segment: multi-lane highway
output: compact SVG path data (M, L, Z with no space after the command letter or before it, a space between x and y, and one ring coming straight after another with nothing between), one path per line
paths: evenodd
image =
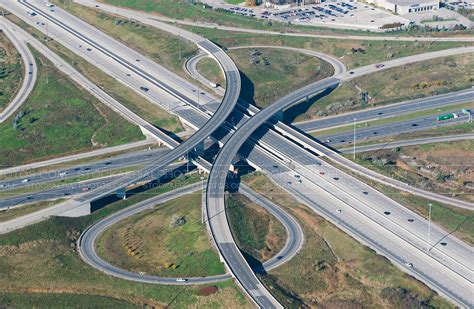
M37 75L37 66L34 57L24 41L18 40L15 32L0 25L1 29L12 43L20 55L23 63L23 78L22 83L20 88L11 102L0 113L0 123L2 123L16 112L20 107L26 100L33 89L36 81Z
M355 129L355 135L353 128L338 133L328 134L315 134L315 136L326 144L337 147L346 144L352 144L354 139L357 141L364 141L407 133L438 128L440 127L463 124L469 122L469 116L460 113L460 110L452 110L448 112L455 112L460 117L443 121L437 121L437 116L442 114L418 117L408 120L378 125L371 125L369 124L365 127Z
M359 76L363 74L369 73L372 70L368 70L367 68L364 69L366 69L365 73L363 69L360 70L360 73L359 71L355 72L356 73L352 76ZM417 57L413 57L409 59L405 59L403 60L409 62L412 61L416 61ZM433 55L434 54L431 55L432 57L447 54L445 53L440 53ZM305 176L305 179L308 179L312 177L315 177L315 175L308 175L310 176ZM402 61L398 61L398 65L405 63ZM466 49L462 50L459 50L459 52L466 52ZM394 61L395 62L391 64L393 65L397 65L397 61ZM298 164L303 161L297 161ZM314 157L312 160L311 162L314 162ZM344 78L344 76L341 76L341 78ZM452 241L455 243L455 240ZM436 250L439 250L437 247ZM290 103L294 103L296 102L292 102ZM295 159L299 159L298 157ZM419 56L418 59L420 58Z
M457 141L470 140L474 139L474 134L459 134L457 135L452 135L433 137L424 138L412 139L382 143L360 146L356 147L355 150L357 152L362 152L375 151L385 149L391 149L396 147L400 147L418 145L436 143L443 143ZM352 153L354 150L354 148L344 148L339 150L343 153Z

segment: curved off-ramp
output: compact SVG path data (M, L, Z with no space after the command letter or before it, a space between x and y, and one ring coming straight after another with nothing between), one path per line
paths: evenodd
M27 45L25 41L18 39L14 32L14 29L9 29L4 22L4 18L0 18L0 27L19 53L23 63L23 69L24 75L21 86L13 99L0 114L0 123L4 122L16 112L27 99L34 87L37 77L37 66L33 55Z
M95 244L98 237L107 229L118 222L134 215L153 208L156 204L161 204L187 194L202 190L204 182L198 182L151 198L136 204L113 214L105 218L91 226L83 232L78 242L78 250L82 259L91 266L109 275L128 280L152 284L183 285L208 284L228 280L232 278L231 274L226 274L203 277L186 277L187 281L181 282L172 277L164 277L141 274L125 270L112 265L101 258L95 251ZM276 205L267 199L259 195L245 185L241 185L240 192L249 198L254 202L259 204L267 210L281 222L287 232L287 239L283 248L273 257L263 263L263 268L268 271L277 267L289 261L302 247L304 240L303 230L299 224L293 217Z
M241 46L229 47L228 50L247 49L255 48L288 50L301 53L312 57L316 57L325 61L329 63L334 69L334 74L339 74L347 70L344 64L340 60L333 56L315 51L307 49L282 46L258 45L248 45L246 46ZM188 59L185 63L184 68L187 73L194 78L203 84L207 86L211 86L211 81L206 77L201 74L197 68L197 64L204 58L208 57L208 55L204 53L199 53L194 56ZM218 85L213 89L218 95L223 95L226 90L220 86L222 85Z

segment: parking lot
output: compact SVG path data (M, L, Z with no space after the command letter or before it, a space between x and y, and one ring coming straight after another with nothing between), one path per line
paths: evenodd
M381 30L385 25L404 24L408 24L410 21L404 18L362 3L357 3L346 1L341 1L337 2L330 2L289 8L287 9L269 9L262 7L249 7L225 5L221 4L219 7L235 14L269 20L276 20L282 22L290 22L294 24L299 24L319 26L327 26L339 28L358 29L368 29L374 31ZM214 6L217 4L213 1Z

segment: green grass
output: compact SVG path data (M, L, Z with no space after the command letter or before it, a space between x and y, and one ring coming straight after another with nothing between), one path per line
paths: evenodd
M13 45L8 39L4 33L0 33L0 111L6 107L14 97L21 85L23 77L23 66L20 55Z
M114 278L92 268L82 261L75 249L75 242L80 232L90 225L114 212L148 198L152 195L164 193L173 189L199 180L198 174L194 173L186 177L180 177L168 184L151 189L143 194L132 196L127 200L122 200L109 205L87 216L76 218L53 217L39 223L0 236L0 291L11 293L20 293L33 292L83 294L113 298L140 306L143 301L156 307L168 305L179 308L198 303L204 305L215 302L222 308L228 308L230 304L244 306L248 303L231 282L216 284L219 288L218 293L205 297L198 295L200 287L191 286L187 287L163 286L137 283L120 279ZM36 275L30 277L31 272Z
M219 85L224 88L226 87L226 83L224 75L220 67L217 62L213 59L209 57L206 57L201 59L198 63L196 67L197 70L210 81L215 83Z
M246 1L244 0L223 0L228 3L237 5L242 3Z
M290 32L307 32L311 33L364 35L368 36L373 35L385 35L389 36L398 35L396 36L404 35L443 36L443 33L433 33L417 31L406 31L383 33L374 33L366 31L339 29L323 27L300 25L288 25L290 24L274 21L267 21L238 15L220 10L213 10L203 6L199 1L193 6L192 1L178 0L174 1L170 0L102 0L103 2L118 6L126 7L151 13L155 13L178 20L184 20L200 22L213 23L220 25L239 27L250 29L268 30ZM471 34L471 31L459 31L457 32L452 32L452 34ZM239 3L246 1L230 0L233 3L237 2Z
M256 57L260 62L257 64L250 63L251 55L251 49L243 49L229 50L228 52L239 68L242 78L242 86L241 97L247 101L260 107L264 107L297 88L324 78L333 74L333 69L328 63L317 58L293 52L288 50L259 48L261 55ZM268 65L265 64L265 60L269 61Z
M176 116L171 115L166 111L158 106L153 104L130 88L126 87L112 77L106 74L82 58L78 56L54 40L49 42L48 47L56 53L67 62L72 64L78 71L95 84L102 88L106 92L119 102L144 119L157 127L176 133L180 132L184 129ZM43 38L43 35L37 30L15 16L10 14L5 16L11 21L27 31L35 38Z
M83 294L77 294L59 293L55 294L39 293L10 293L0 292L0 304L8 307L9 308L43 308L47 309L54 308L93 308L91 307L100 308L137 308L137 305L124 301L109 297Z
M71 82L68 78L58 71L33 49L36 60L39 74L37 83L29 97L18 112L26 114L18 122L18 128L14 129L12 122L16 115L0 125L0 166L6 167L43 159L85 151L108 146L113 146L139 140L144 138L138 127L127 122L117 114Z
M207 236L207 231L205 225L201 224L201 193L193 193L159 205L154 208L128 218L117 223L105 231L98 240L97 247L99 255L112 264L121 268L137 272L141 271L155 275L169 277L196 277L223 274L225 270L216 253L212 248ZM170 226L174 215L183 216L187 223L180 226L174 227ZM165 264L175 263L177 269L166 268ZM132 256L128 251L129 247L135 250Z
M234 236L239 249L254 257L256 259L262 261L266 260L274 256L284 245L286 238L286 232L282 224L269 213L256 203L249 201L245 196L238 194L227 195L226 202L226 210L232 233Z
M321 217L317 215L306 206L301 204L285 191L275 185L261 173L255 173L244 176L244 181L258 192L273 200L295 217L302 226L305 236L305 242L300 252L289 262L261 277L264 283L281 303L286 307L298 306L302 303L309 306L315 306L339 308L394 308L399 306L396 301L403 303L409 299L408 306L417 306L423 301L430 305L443 308L454 308L447 301L438 296L421 282L402 272L385 258L364 246ZM391 289L407 288L407 297L398 299L387 299L382 292L386 288Z

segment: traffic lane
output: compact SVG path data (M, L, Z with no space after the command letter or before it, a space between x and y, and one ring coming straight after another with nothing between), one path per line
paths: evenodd
M356 151L357 153L361 152L374 151L386 149L391 149L397 147L402 147L418 145L424 144L439 143L444 143L448 142L474 139L474 134L461 134L457 135L448 135L439 137L425 138L413 139L382 143L356 147ZM345 153L352 153L354 148L344 148L339 150L340 152Z
M12 100L0 113L0 123L4 122L16 112L26 100L33 89L37 78L37 66L34 57L24 41L20 40L16 37L15 29L11 29L2 23L3 31L8 38L19 53L23 63L24 74L20 88Z
M469 117L466 115L460 114L458 118L442 121L437 121L435 116L420 117L409 121L398 122L389 124L363 128L356 128L356 140L366 140L404 133L430 129L445 126L460 124L468 121ZM329 145L334 146L345 144L352 144L354 137L354 130L344 132L326 135L315 135L318 139Z
M406 101L379 107L365 109L360 111L344 113L340 115L330 116L319 119L311 120L292 124L296 127L306 132L312 132L327 128L342 126L349 124L353 124L355 118L357 123L370 120L374 120L387 118L426 109L431 109L459 103L468 103L473 101L474 93L474 89L470 88L465 90L413 100Z
M140 165L145 164L154 158L163 155L171 150L163 148L157 148L159 149L154 149L127 154L101 160L89 164L73 165L69 167L64 167L60 169L31 175L27 172L23 172L13 175L20 178L10 180L0 181L0 192L10 189L28 186L35 184L50 182L57 180L67 180L68 178L80 176L94 177L94 178L106 176L103 172L114 170L135 165Z

